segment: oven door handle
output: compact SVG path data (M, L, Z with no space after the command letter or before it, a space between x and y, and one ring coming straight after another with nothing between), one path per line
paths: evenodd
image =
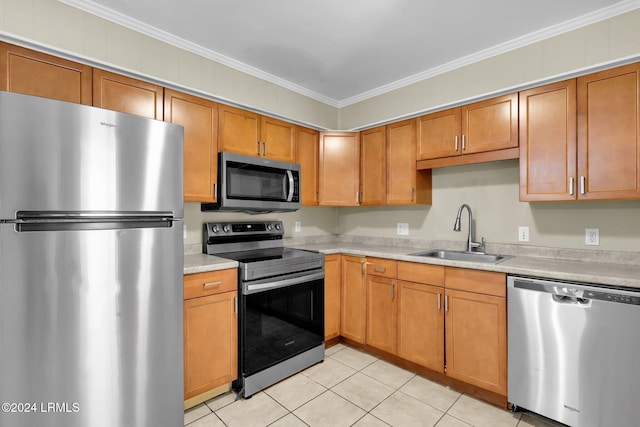
M245 286L244 294L248 295L251 294L280 288L304 283L320 279L324 279L324 271L310 274L283 280L276 280L271 282L256 284L249 284Z

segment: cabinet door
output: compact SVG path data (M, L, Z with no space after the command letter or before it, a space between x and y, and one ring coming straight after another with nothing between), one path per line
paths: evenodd
M386 203L389 205L403 205L416 204L417 200L416 173L416 119L411 119L387 125L387 150L386 154L387 170L387 192Z
M88 105L92 105L92 68L88 66L27 49L6 43L0 41L0 90L19 93Z
M340 321L341 261L341 257L339 254L325 255L325 340L340 336Z
M357 206L359 201L359 177L360 145L359 132L320 132L319 189L319 204L331 206Z
M185 400L225 384L229 383L237 378L237 315L235 311L237 292L228 292L220 294L188 300L184 302L184 372Z
M396 280L377 276L366 276L367 290L366 329L366 344L392 354L396 354L396 294Z
M341 301L341 335L358 343L365 344L366 304L366 287L364 278L365 258L342 255L342 262L341 271L342 276Z
M419 364L437 372L444 373L444 351L445 347L444 312L443 302L444 296L444 288L430 285L398 281L397 340L397 355L403 358Z
M319 135L318 131L298 126L296 138L297 160L301 167L301 203L305 206L313 206L318 204L318 172L319 150Z
M461 291L447 289L445 296L446 366L447 375L465 382L496 393L502 395L507 395L507 375L506 298Z
M296 157L296 126L290 123L279 120L269 117L261 116L261 130L262 156L275 160L290 162L294 162Z
M520 178L520 201L531 201L576 200L576 80L572 79L520 92L519 97L520 106L519 110Z
M578 103L578 151L579 199L636 199L640 197L640 62L580 77L577 81Z
M99 69L93 69L93 105L97 107L113 110L159 120L163 120L163 87Z
M462 106L462 129L461 154L467 154L485 152L516 147L518 146L518 94L516 93L499 97Z
M387 178L386 169L386 130L385 126L381 126L360 132L361 142L360 158L361 156L360 182L361 192L360 205L384 205L386 202L386 182Z
M455 156L460 153L460 145L461 111L459 107L425 115L418 118L418 137L417 156L418 160L432 159L444 157Z
M244 110L220 104L219 109L219 151L225 151L254 156L259 156L262 152L262 144L259 143L260 137L260 125L261 117L257 114Z
M211 101L174 91L166 88L165 93L165 121L184 126L184 200L192 202L216 202L215 186L217 182L217 144L218 104Z

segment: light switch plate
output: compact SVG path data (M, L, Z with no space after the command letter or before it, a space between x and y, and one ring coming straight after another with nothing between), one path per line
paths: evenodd
M408 223L397 223L397 235L409 235L409 228Z
M585 244L588 245L593 245L598 246L599 244L599 229L597 228L586 228L585 231Z

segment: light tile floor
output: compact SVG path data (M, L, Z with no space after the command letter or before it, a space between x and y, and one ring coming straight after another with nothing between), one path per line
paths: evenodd
M267 426L282 427L340 427L344 426L367 427L389 426L400 427L425 426L451 427L556 427L561 425L529 413L513 413L503 410L419 376L361 351L339 344L326 350L325 361L256 394L252 398L235 401L235 393L224 394L186 411L184 415L184 425L191 427L259 427Z

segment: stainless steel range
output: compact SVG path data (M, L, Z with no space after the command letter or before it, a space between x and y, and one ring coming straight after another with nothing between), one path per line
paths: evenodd
M239 261L239 378L233 385L242 397L247 397L312 365L322 361L324 357L324 255L320 253L283 247L284 229L281 221L264 221L260 222L225 222L204 224L203 253Z

